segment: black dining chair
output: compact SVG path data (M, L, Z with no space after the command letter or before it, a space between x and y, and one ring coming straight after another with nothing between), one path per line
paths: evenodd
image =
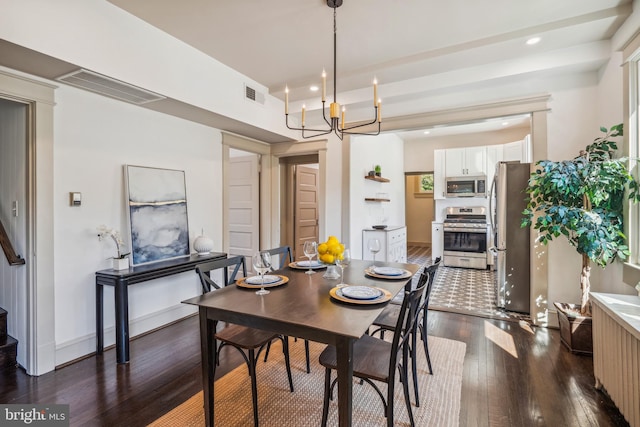
M233 324L229 324L214 335L216 341L214 358L214 377L216 367L219 363L220 350L225 346L229 345L239 351L247 365L251 382L254 424L258 427L258 413L257 390L256 367L261 351L274 340L280 340L283 346L283 350L290 391L294 392L289 356L288 337L259 329ZM235 283L237 274L242 270L242 277L246 277L246 265L244 256L237 256L229 258L216 260L198 265L195 272L199 275L204 292L210 292ZM223 269L223 286L218 285L211 277L211 272ZM231 275L228 273L232 269ZM220 345L216 345L219 340Z
M278 256L280 261L277 268L274 267L272 262L272 271L285 268L289 264L293 262L293 258L291 249L289 245L265 250L263 251L270 253L273 259L274 256ZM310 373L310 357L309 342L305 338L304 342L306 361L306 369L307 373ZM265 352L264 361L266 362L269 354L270 348L270 343L269 343ZM297 338L294 339L297 341Z
M410 355L412 359L412 370L416 407L420 406L419 392L417 382L416 352L417 342L417 336L419 331L424 350L430 374L433 374L433 370L428 345L428 336L427 332L428 326L428 307L435 277L442 258L437 257L431 265L425 267L418 282L422 279L424 274L428 276L426 291L418 309L418 320L413 326L411 340ZM399 314L399 304L391 302L375 320L372 325L375 329L370 333L373 335L380 333L381 338L384 338L384 332L394 330ZM412 287L412 282L408 282L407 286Z
M399 379L403 386L405 403L409 416L411 427L415 426L409 395L408 380L409 339L415 324L418 320L418 309L427 285L428 274L423 272L416 288L412 290L405 288L402 302L396 324L393 330L394 334L392 342L369 335L364 335L353 343L353 376L359 378L373 387L381 399L384 407L388 427L392 427L394 423L394 389L396 372L399 372ZM337 378L331 381L331 370L337 370L336 348L332 346L327 346L319 357L320 364L325 367L325 384L322 421L322 427L327 425L329 403ZM386 382L387 386L386 399L374 381Z

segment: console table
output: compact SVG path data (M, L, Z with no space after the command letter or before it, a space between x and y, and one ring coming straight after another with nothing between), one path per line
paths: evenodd
M186 257L168 260L132 267L122 270L107 269L96 272L96 354L102 354L104 349L103 310L103 286L113 286L115 302L115 339L117 363L127 363L129 359L129 329L128 306L128 286L139 283L192 270L198 265L215 259L226 258L226 253L213 252L205 256L193 255Z

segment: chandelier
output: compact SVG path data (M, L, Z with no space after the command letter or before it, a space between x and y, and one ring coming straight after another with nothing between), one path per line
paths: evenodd
M292 130L301 131L303 139L314 138L334 132L342 141L344 135L379 135L381 126L381 101L377 97L377 80L373 80L373 91L374 117L372 121L347 127L345 121L345 106L341 109L337 101L336 68L336 50L337 38L336 11L338 7L342 5L343 0L327 0L327 5L333 9L333 16L334 26L333 37L334 41L333 52L333 102L330 103L329 110L329 119L326 115L326 73L323 69L322 76L322 112L323 118L328 126L327 128L317 129L309 128L305 127L305 106L303 105L301 112L301 127L294 127L290 126L288 121L289 115L289 108L288 103L289 99L289 89L285 86L285 115L287 128ZM377 132L359 132L353 129L373 125L377 122Z

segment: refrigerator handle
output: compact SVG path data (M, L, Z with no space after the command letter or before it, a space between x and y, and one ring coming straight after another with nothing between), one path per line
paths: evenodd
M496 182L497 172L495 176L494 174L494 178L492 181L489 198L489 214L492 234L495 234L496 231L495 226L494 214L493 205L494 195L495 197Z

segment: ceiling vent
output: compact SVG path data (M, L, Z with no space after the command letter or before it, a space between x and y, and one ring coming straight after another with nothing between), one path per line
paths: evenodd
M88 70L80 69L71 73L55 78L57 80L82 89L134 104L140 105L159 100L165 99L165 97L132 85L123 82Z
M248 86L245 83L245 98L248 100L256 102L262 105L264 105L265 101L265 95Z

